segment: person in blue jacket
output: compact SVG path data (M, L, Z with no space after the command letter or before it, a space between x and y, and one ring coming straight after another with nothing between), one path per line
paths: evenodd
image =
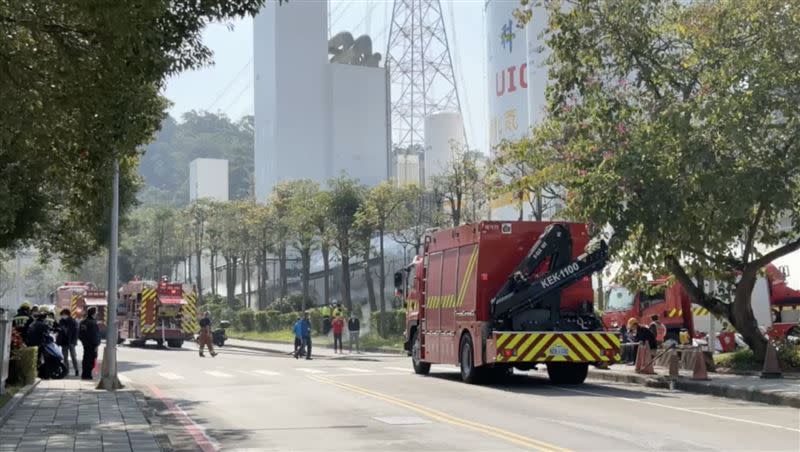
M303 337L302 330L302 318L298 316L296 321L293 326L293 332L295 336L294 341L294 349L293 356L297 359L302 352L303 349L302 344Z
M308 360L312 359L311 356L312 347L311 334L311 326L308 312L305 312L300 323L300 331L302 338L302 342L306 352L306 359Z

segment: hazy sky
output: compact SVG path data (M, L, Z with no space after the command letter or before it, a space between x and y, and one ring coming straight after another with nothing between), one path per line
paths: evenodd
M235 119L253 112L253 63L252 20L248 18L230 23L210 25L204 34L204 43L214 51L215 65L200 70L188 72L169 80L165 95L174 103L170 113L178 117L189 110L206 110L214 112L222 112ZM470 146L487 152L487 120L485 63L484 0L442 0L443 14L449 42ZM389 0L330 0L331 29L335 32L350 31L353 35L368 34L373 38L375 51L385 54L388 28L393 2Z

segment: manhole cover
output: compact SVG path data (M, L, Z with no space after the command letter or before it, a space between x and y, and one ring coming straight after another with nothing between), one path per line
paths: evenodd
M393 417L373 417L377 420L391 425L405 425L428 424L432 422L428 420L420 417L410 417L397 416Z

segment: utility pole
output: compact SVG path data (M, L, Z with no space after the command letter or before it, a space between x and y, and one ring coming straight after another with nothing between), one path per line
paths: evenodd
M101 371L101 378L97 388L111 391L122 388L118 378L116 349L118 333L117 318L117 291L118 237L119 209L119 160L115 158L113 169L113 192L111 222L111 234L109 246L108 297L106 317L107 323L106 345L104 350L103 365Z

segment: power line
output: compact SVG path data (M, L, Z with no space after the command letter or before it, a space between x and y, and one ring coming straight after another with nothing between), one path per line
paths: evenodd
M228 104L228 106L221 110L226 113L226 115L229 110L241 97L252 85L252 80L250 80L246 86L233 98L233 101Z
M218 95L215 99L206 109L206 111L210 111L223 97L230 89L234 84L243 74L245 70L249 67L253 60L252 56L249 61L243 66L229 83L225 87Z

